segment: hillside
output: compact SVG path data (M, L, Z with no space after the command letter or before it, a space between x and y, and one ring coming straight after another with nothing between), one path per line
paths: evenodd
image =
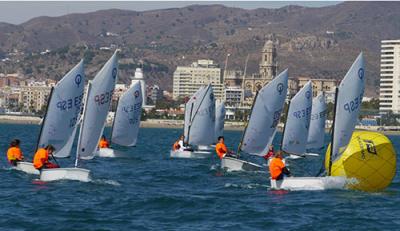
M171 89L173 72L177 65L189 64L199 58L211 58L223 65L227 53L231 53L228 67L242 69L247 55L250 54L248 73L257 72L260 52L266 38L273 38L278 44L278 60L280 69L289 68L291 77L306 76L321 78L342 78L354 59L361 50L365 53L367 62L368 88L367 95L376 95L379 73L379 62L380 40L400 38L400 2L345 2L334 6L314 8L289 6L278 9L262 9L248 10L217 5L194 5L189 7L139 12L112 9L83 14L71 14L59 17L38 17L19 25L0 23L0 56L5 56L16 49L25 53L15 62L0 62L0 72L8 72L19 71L37 77L43 76L58 79L84 55L87 59L88 75L90 79L110 55L112 51L100 51L99 47L114 45L122 48L126 63L122 67L122 79L126 80L134 71L140 60L144 61L150 83L159 83L167 89ZM46 55L36 54L47 49L53 51Z

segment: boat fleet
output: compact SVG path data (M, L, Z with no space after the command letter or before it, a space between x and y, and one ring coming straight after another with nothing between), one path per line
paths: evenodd
M312 81L307 82L288 102L287 112L283 112L288 90L288 70L283 71L256 93L250 115L235 155L226 155L221 160L220 167L227 171L261 171L265 166L247 160L250 155L262 157L266 154L274 139L282 114L286 114L282 138L280 142L280 150L288 156L284 160L318 157L320 151L326 148L325 164L325 173L320 176L298 177L287 177L282 180L270 180L271 189L298 190L321 190L331 188L350 188L368 191L382 190L390 184L395 174L396 166L396 154L390 141L387 137L380 133L368 131L355 131L361 106L365 85L365 67L363 54L360 53L337 88L335 94L334 115L329 146L325 148L325 125L327 117L327 104L323 91L313 98ZM208 85L199 89L188 101L185 106L184 142L189 148L185 150L170 151L171 158L206 158L211 152L207 147L211 147L217 136L221 135L220 125L223 120L213 98L212 87Z
M365 66L362 52L354 62L336 90L333 123L330 134L330 144L325 148L325 124L327 117L327 103L323 91L313 99L312 81L307 82L291 99L287 100L289 71L284 70L256 93L250 114L235 154L221 158L220 168L227 171L259 171L265 169L265 165L252 162L250 156L261 157L266 154L275 137L282 114L286 115L280 146L280 150L287 155L285 161L295 165L297 159L318 157L320 152L326 148L326 153L324 163L325 173L319 176L299 177L287 177L282 180L270 180L271 188L278 190L321 190L334 187L373 191L382 190L390 184L395 174L396 166L396 154L390 140L382 134L369 131L355 131L365 87ZM70 167L36 170L30 162L19 161L15 168L28 173L39 175L41 181L69 180L90 181L90 170L78 167L81 161L98 157L117 157L113 148L98 148L98 143L103 133L118 75L118 49L98 73L93 80L89 82L85 92L84 64L82 60L73 68L52 88L46 113L42 122L36 149L52 144L56 149L54 156L58 158L67 158L75 151L75 160ZM170 158L210 158L214 153L214 146L218 136L222 136L224 128L225 108L224 103L215 99L212 86L210 84L199 89L185 103L184 125L183 130L185 149L170 150ZM125 146L136 146L142 108L142 92L140 82L136 80L119 99L113 122L110 140L114 144ZM76 151L72 149L76 135L78 138ZM283 111L287 102L287 110Z
M39 171L34 168L32 163L23 161L17 163L16 169L32 174L40 175L40 181L71 180L77 180L85 182L90 181L90 170L78 167L81 160L93 159L96 155L101 156L114 157L114 150L110 148L103 150L98 148L98 144L103 132L110 107L118 73L118 56L119 50L117 50L98 73L93 80L88 83L87 88L85 93L85 78L83 60L81 61L69 72L52 88L48 101L47 111L42 122L36 149L41 148L49 144L53 145L56 149L54 156L56 158L65 158L70 156L73 151L72 149L75 138L78 132L77 148L75 151L75 160L70 167L43 169ZM113 123L111 141L116 144L124 146L135 146L139 128L142 106L142 93L140 83L141 82L137 81L132 83L128 91L123 94L119 100Z

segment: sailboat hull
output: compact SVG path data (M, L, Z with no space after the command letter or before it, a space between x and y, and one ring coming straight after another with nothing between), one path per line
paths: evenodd
M342 177L288 177L278 181L270 179L271 189L278 190L290 190L294 191L303 190L315 190L338 189L343 189L346 185L346 178Z
M39 170L35 169L32 163L31 162L27 162L21 161L19 162L17 162L17 166L14 167L14 169L25 172L26 173L31 174L38 175L40 174Z
M170 153L170 157L173 158L184 158L201 159L208 158L211 156L211 152L209 151L178 151L172 151L171 149Z
M61 180L73 180L85 182L89 182L90 180L90 170L79 168L56 168L52 169L42 169L40 175L40 180L45 182Z
M221 168L222 168L228 171L258 171L262 169L262 166L246 161L235 158L229 157L223 157L221 161Z
M115 149L109 148L101 148L95 152L95 156L102 157L112 158L115 157L114 150Z
M198 145L197 148L199 151L206 151L210 152L214 149L210 146L202 145Z

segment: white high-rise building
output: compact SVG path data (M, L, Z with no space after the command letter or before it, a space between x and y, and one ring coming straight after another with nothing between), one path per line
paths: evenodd
M189 97L197 91L200 87L211 83L212 85L214 94L217 99L223 100L224 91L224 85L223 85L221 69L217 64L214 64L213 60L198 60L197 62L193 62L191 66L178 66L173 76L173 98L176 99L189 96Z
M381 55L380 88L380 104L379 102L380 111L383 112L391 111L395 113L400 113L400 40L381 40Z
M141 85L142 92L143 98L143 104L141 105L145 106L147 103L146 85L145 82L142 69L140 68L136 68L134 76L131 80L131 85L133 85L135 81L140 81Z

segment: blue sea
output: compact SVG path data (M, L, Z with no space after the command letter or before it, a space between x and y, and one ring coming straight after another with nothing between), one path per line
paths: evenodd
M21 146L25 156L31 161L40 126L1 124L0 143L3 154L1 159L0 220L0 230L198 230L400 230L400 184L398 174L389 188L381 192L373 193L345 190L305 191L272 191L269 187L269 176L267 172L240 173L229 173L219 170L219 160L214 156L209 159L169 159L169 151L173 142L183 131L179 129L167 129L145 128L140 130L137 147L127 148L113 146L121 153L121 158L98 158L88 161L80 161L80 166L91 170L92 181L87 183L71 181L62 181L47 183L38 181L37 177L13 170L8 166L5 156L9 141L13 138L19 138L22 142ZM291 169L295 176L314 176L321 167L322 157L291 162ZM235 150L241 137L241 131L226 131L225 135L227 146ZM74 151L71 158L58 160L63 167L73 166ZM400 136L389 136L398 151L400 147ZM263 165L263 159L254 159ZM276 142L281 140L278 134ZM106 129L108 135L111 129Z

